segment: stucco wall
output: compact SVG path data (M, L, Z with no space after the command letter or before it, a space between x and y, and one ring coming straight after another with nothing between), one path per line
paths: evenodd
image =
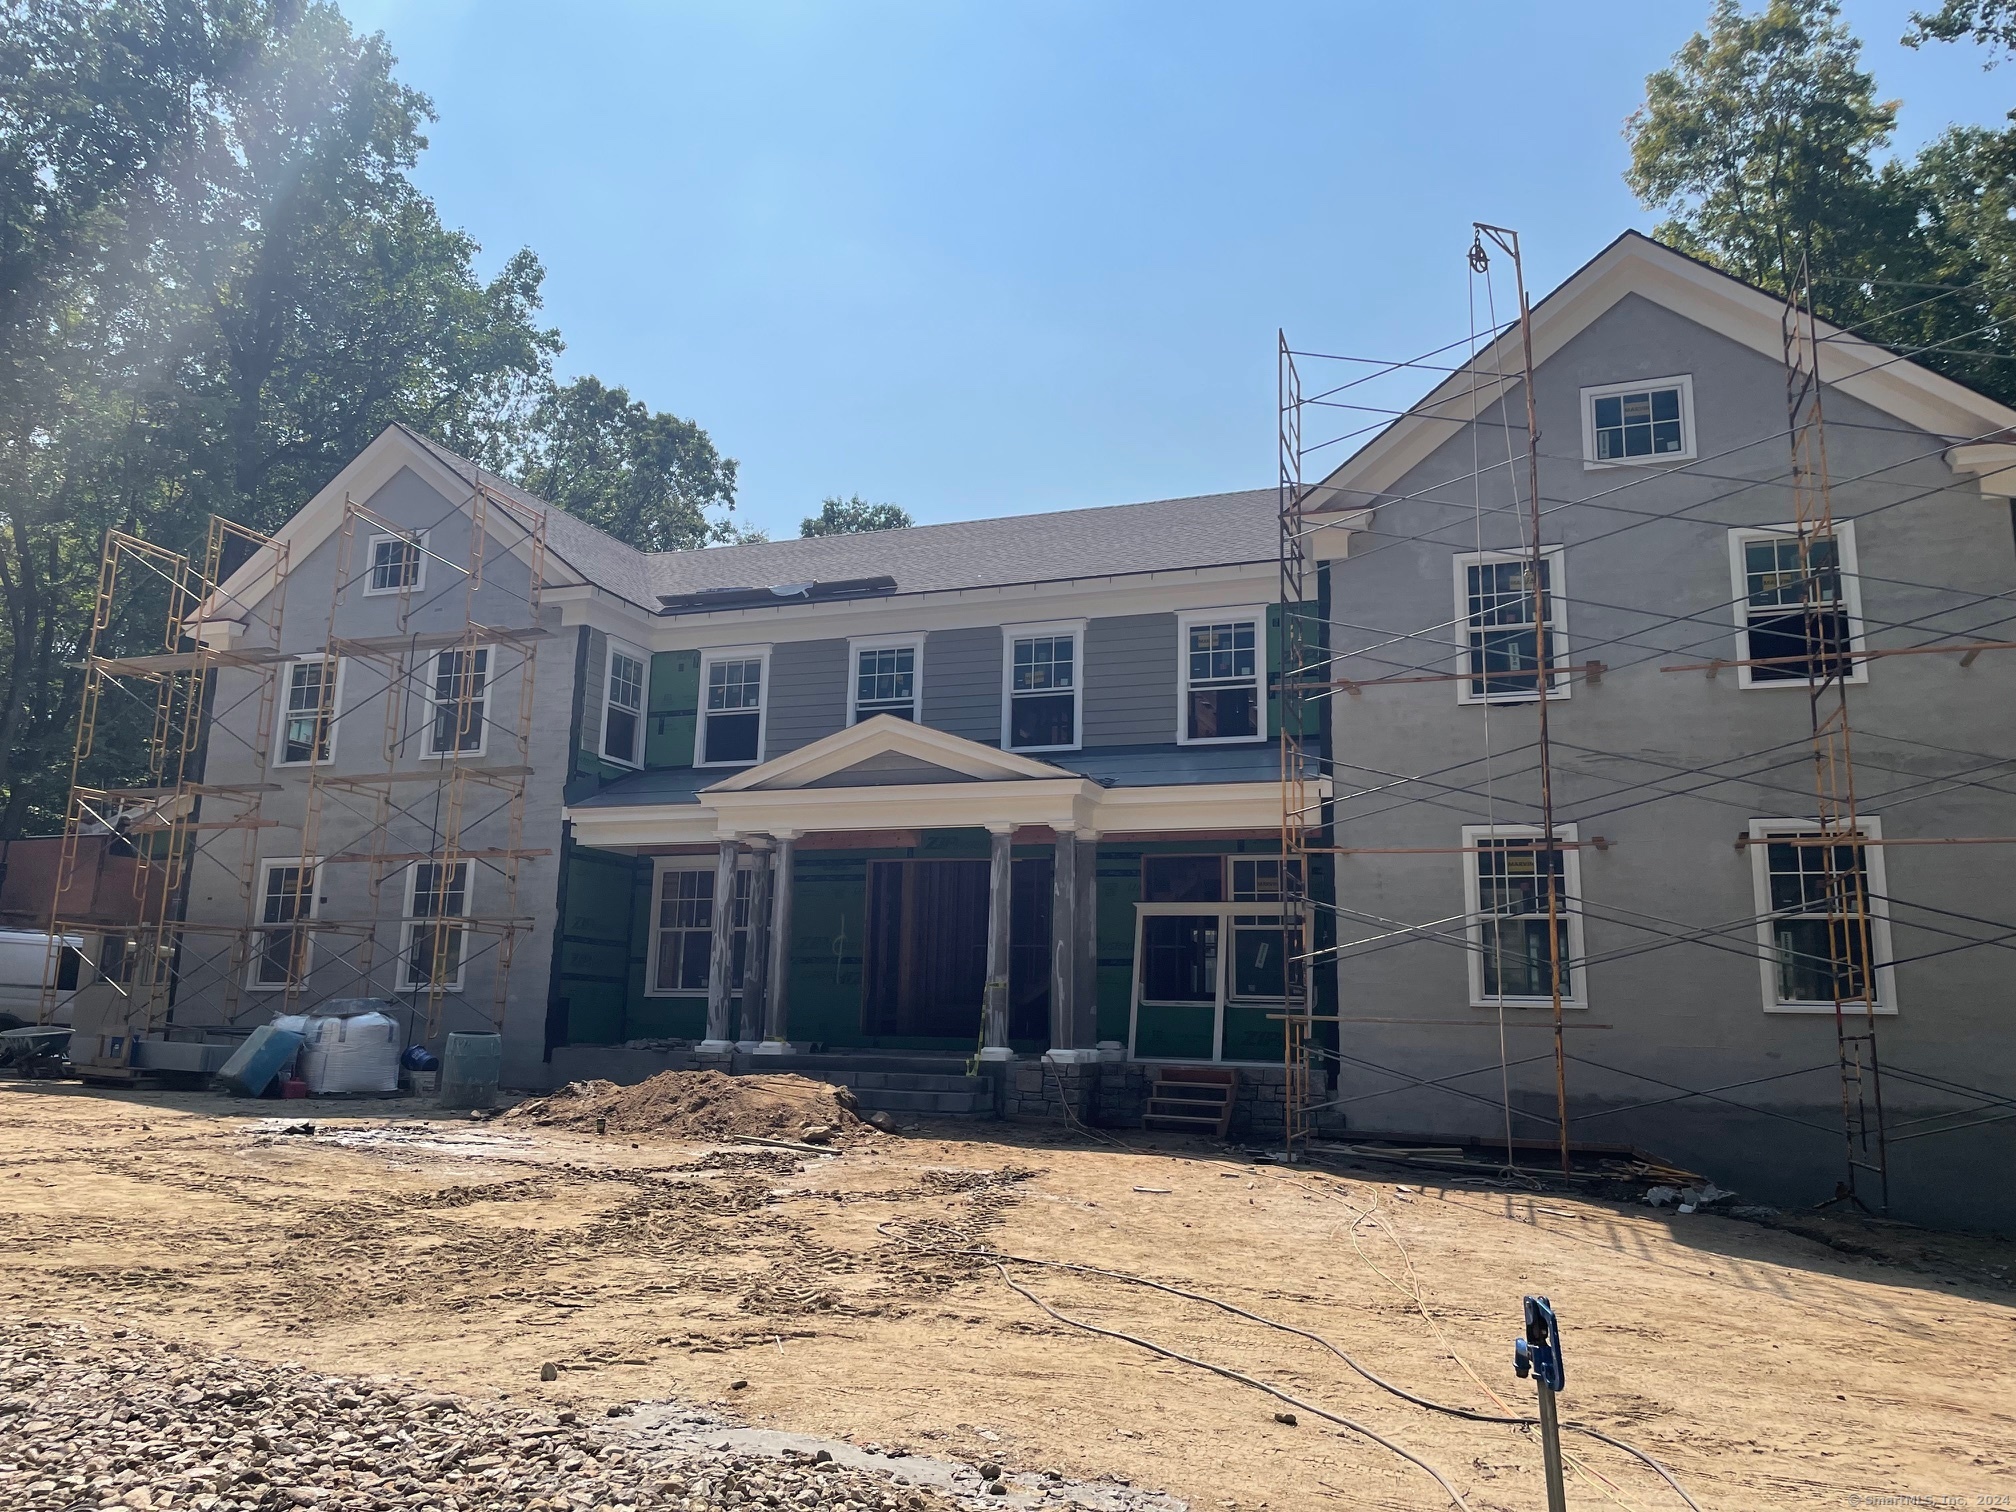
M1661 666L1737 657L1728 530L1792 520L1780 365L1634 296L1605 314L1544 366L1537 379L1545 543L1564 543L1570 660L1607 668L1549 705L1557 821L1610 845L1579 854L1586 913L1587 1009L1571 1009L1567 1077L1575 1138L1644 1143L1751 1193L1786 1200L1826 1197L1843 1168L1833 1018L1764 1011L1750 855L1733 844L1749 820L1815 813L1805 689L1741 689L1735 673L1663 672ZM1485 1133L1500 1129L1497 1012L1472 1007L1462 937L1463 857L1450 854L1342 857L1338 875L1345 939L1381 937L1340 964L1344 1014L1472 1021L1472 1026L1345 1025L1344 1097L1357 1127ZM1834 514L1853 523L1870 644L2009 637L1999 596L2016 589L2010 514L1943 463L1946 442L1830 390L1825 397ZM1990 845L1887 848L1898 1014L1878 1020L1892 1133L1953 1100L1914 1077L1942 1077L2004 1093L2016 1080L2009 955L1994 945L1955 949L2010 915L2010 848ZM1336 646L1380 649L1338 664L1346 679L1457 669L1453 554L1517 546L1521 514L1508 487L1507 438L1523 493L1524 404L1514 391L1512 425L1491 410L1400 481L1332 580ZM1531 822L1537 812L1534 706L1459 707L1455 682L1378 686L1334 700L1341 846L1458 846L1463 824ZM1964 670L1953 655L1880 659L1850 695L1861 806L1888 838L2016 834L2011 765L2016 659L1991 651ZM1579 392L1583 385L1691 373L1699 460L1684 471L1584 467ZM1904 1213L1976 1223L1994 1202L2016 1223L2009 1185L1991 1177L2016 1149L2010 1124L1894 1144L1893 1191ZM1512 1101L1552 1115L1551 1035L1529 1026L1545 1013L1508 1010ZM1720 1095L1768 1114L1674 1092L1738 1085ZM1455 1078L1445 1089L1406 1088L1407 1079ZM1546 1125L1522 1119L1514 1133L1548 1138ZM1434 774L1398 788L1396 774Z
M549 610L542 621L551 633L525 652L501 647L492 651L489 696L493 719L481 765L518 765L515 731L523 678L534 677L522 846L549 852L520 862L515 905L509 908L498 863L472 862L470 913L479 918L517 917L530 926L517 934L501 1015L507 1086L541 1082L563 784L568 766L575 642ZM360 527L334 629L339 639L457 632L469 619L507 627L527 624L527 568L502 548L513 532L495 522L478 593L449 565L469 560L469 517L411 471L401 471L363 503L404 528L427 528L433 559L401 622L398 596L364 595L365 533ZM395 700L391 768L402 773L435 773L442 763L426 758L427 710L416 683L389 695L384 664L350 656L344 662L330 773L355 774L386 770L387 708ZM413 1000L393 984L407 880L402 866L384 879L368 976L364 934L319 932L306 1001L359 995ZM222 783L255 781L262 775L253 753L259 703L257 673L231 669L218 674L204 778ZM241 989L227 1011L221 940L197 935L187 946L175 1024L259 1023L279 1007L279 993ZM339 535L289 565L282 620L283 646L296 654L318 653L326 643L341 551ZM498 1026L499 935L489 931L468 940L463 990L445 999L443 1030L480 1030ZM260 857L299 858L309 782L306 767L274 767L262 774L278 789L266 795L262 816L274 825L251 833ZM196 922L236 925L244 920L233 847L212 842L190 880L189 917ZM316 855L366 851L376 811L372 791L324 788ZM417 776L396 785L405 814L389 824L382 848L388 851L432 851L445 815L435 802L439 785ZM321 868L320 915L327 920L371 918L369 865L331 862ZM508 845L505 794L472 784L466 790L460 847L468 850Z

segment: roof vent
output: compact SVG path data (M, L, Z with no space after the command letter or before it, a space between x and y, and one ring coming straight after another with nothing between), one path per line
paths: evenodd
M764 587L745 586L710 588L684 594L660 595L661 613L669 615L792 603L840 600L893 594L898 586L892 576L882 575L851 579L790 583Z

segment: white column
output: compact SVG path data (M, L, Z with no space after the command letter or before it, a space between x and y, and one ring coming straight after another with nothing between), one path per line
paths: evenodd
M763 1042L756 1048L755 1054L792 1054L794 1048L789 1042L789 973L795 862L795 842L792 834L780 832L775 837L772 865L771 918L768 941L767 1008Z
M1006 1060L1014 1058L1008 1035L1009 1003L1010 917L1012 894L1012 828L990 826L990 888L983 1026L983 1044L979 1054L981 1060Z
M767 986L769 958L771 877L771 850L766 846L754 848L749 907L749 922L737 1050L754 1051L764 1035L767 1016Z
M740 846L738 839L731 837L720 840L713 895L710 949L706 1038L696 1049L702 1055L726 1055L731 1053L732 953L734 894Z

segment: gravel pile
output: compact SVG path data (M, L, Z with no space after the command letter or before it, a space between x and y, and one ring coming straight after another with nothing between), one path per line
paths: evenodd
M0 1507L12 1512L65 1512L85 1508L190 1509L194 1512L273 1512L294 1507L401 1512L641 1512L645 1509L828 1509L832 1512L953 1512L955 1501L836 1463L656 1447L618 1420L579 1423L573 1413L480 1407L385 1377L357 1379L178 1349L175 1344L64 1325L0 1321Z

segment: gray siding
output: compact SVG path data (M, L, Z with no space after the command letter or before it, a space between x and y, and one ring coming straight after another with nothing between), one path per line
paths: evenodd
M1169 744L1175 741L1177 706L1176 617L1172 613L1090 619L1086 632L1082 742L1085 746Z
M846 716L847 641L837 639L780 643L773 648L770 660L765 760L811 743L844 728Z
M1002 631L996 626L930 631L925 640L924 721L927 725L983 744L999 746L1001 734Z

